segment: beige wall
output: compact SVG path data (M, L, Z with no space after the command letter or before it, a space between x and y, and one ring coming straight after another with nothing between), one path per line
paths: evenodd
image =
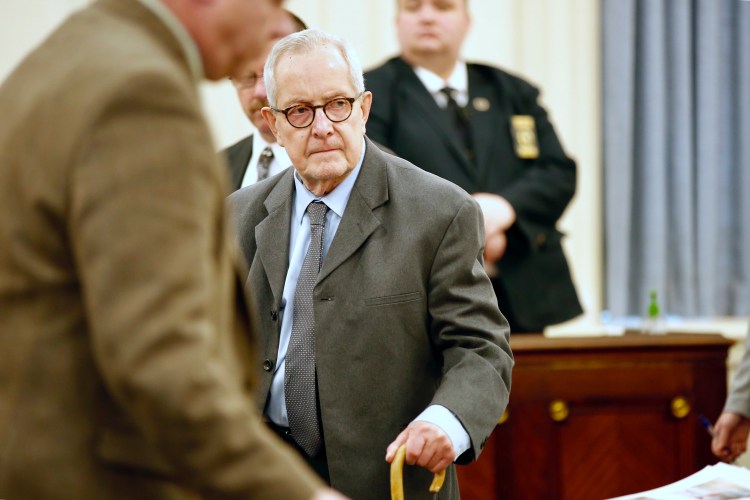
M68 13L86 4L89 0L17 0L3 3L2 16L0 16L0 81L2 81L30 48L38 44Z

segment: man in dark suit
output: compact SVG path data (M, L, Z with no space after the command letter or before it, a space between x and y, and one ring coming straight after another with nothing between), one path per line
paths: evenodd
M322 483L290 449L269 432L253 403L253 335L237 268L235 244L225 230L226 170L217 157L201 107L196 84L204 77L214 80L232 75L246 59L262 52L268 39L266 24L278 15L278 0L99 0L74 14L16 68L0 88L3 125L0 129L0 415L0 499L232 499L329 498Z
M406 444L406 463L419 465L405 469L406 498L429 498L430 473L447 469L444 499L459 498L453 462L467 463L478 456L507 404L513 360L508 341L508 326L500 311L482 263L483 229L478 204L459 187L382 151L364 137L372 96L365 90L358 58L343 40L316 30L307 30L278 41L264 69L270 107L262 111L279 143L286 147L295 168L230 195L229 204L250 269L247 284L260 314L262 338L261 406L273 429L297 446L303 457L337 489L359 500L381 500L389 496L388 465L400 445Z
M501 70L483 65L466 63L459 59L461 46L470 26L466 0L398 0L397 28L402 54L365 74L366 86L373 94L373 105L368 128L368 137L422 168L453 182L472 194L482 207L486 230L485 260L502 310L510 323L512 332L540 332L548 325L568 320L582 312L561 245L562 236L555 226L574 193L576 180L575 164L564 152L544 109L537 103L538 91L526 82Z
M261 109L269 104L263 82L263 68L273 43L289 34L305 29L306 25L300 18L285 9L271 35L271 41L267 49L240 71L239 76L231 78L239 100L245 114L256 129L256 133L248 135L223 151L229 162L231 190L235 190L271 176L289 167L291 162L284 148L277 144L274 136L262 116Z

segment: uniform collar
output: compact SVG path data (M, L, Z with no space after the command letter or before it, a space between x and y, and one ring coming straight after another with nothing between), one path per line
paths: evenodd
M434 95L440 92L442 88L449 87L455 90L460 94L464 94L468 96L468 77L467 66L464 61L458 61L448 79L444 80L434 72L422 67L415 67L414 70L416 74L428 91Z

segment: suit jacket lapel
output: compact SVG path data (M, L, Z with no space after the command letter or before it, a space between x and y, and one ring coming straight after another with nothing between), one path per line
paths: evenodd
M257 246L257 255L260 259L273 293L274 305L280 305L288 266L289 241L290 237L289 231L292 208L294 186L293 175L294 169L288 169L267 197L264 203L269 215L255 227L255 231Z
M388 186L386 168L386 156L366 138L366 152L361 169L348 201L345 212L319 274L318 281L322 281L353 254L382 223L373 213L376 208L388 201Z
M250 135L228 149L227 154L231 177L232 186L235 190L240 188L252 154L253 148L253 135Z
M412 104L416 108L415 115L425 120L439 136L439 141L446 144L451 153L468 172L472 174L476 173L476 168L466 156L463 151L463 147L455 133L453 126L447 113L438 106L434 98L427 90L412 68L400 58L395 60L399 63L399 72L403 82L404 102Z

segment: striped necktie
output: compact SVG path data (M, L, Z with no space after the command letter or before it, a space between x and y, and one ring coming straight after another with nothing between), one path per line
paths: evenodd
M270 165L273 160L274 156L272 149L270 145L267 145L260 154L257 167L258 173L258 181L268 178L270 171Z

